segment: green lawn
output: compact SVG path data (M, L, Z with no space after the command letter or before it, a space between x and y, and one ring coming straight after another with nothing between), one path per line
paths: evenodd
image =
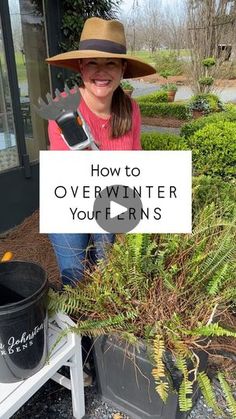
M134 52L128 51L129 54L136 56L136 57L141 59L150 64L153 64L155 61L155 56L158 55L166 56L171 52L175 52L172 50L160 50L153 54L149 51L143 50L139 50L141 51L136 51ZM180 50L180 57L189 56L189 50L185 49L181 49L183 50Z
M21 82L26 81L27 76L26 75L26 69L21 52L16 52L15 55L17 70L18 81ZM1 52L0 54L0 59L1 63L5 63L5 58Z

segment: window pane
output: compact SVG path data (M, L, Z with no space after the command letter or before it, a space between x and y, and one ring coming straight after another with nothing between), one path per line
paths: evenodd
M0 172L14 167L18 166L19 162L18 159L18 155L16 143L15 132L13 118L12 105L10 93L8 75L5 57L4 45L3 44L2 32L1 19L0 21Z

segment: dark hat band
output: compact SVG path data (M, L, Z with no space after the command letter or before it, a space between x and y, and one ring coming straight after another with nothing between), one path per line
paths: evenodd
M79 48L79 50L96 50L104 52L119 54L126 54L126 48L124 45L107 40L99 39L90 39L86 40L80 41Z

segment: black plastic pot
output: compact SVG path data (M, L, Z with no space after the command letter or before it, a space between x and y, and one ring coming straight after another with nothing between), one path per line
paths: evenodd
M99 392L103 400L113 405L116 409L124 412L133 419L182 419L187 417L187 414L179 411L178 404L178 394L174 391L170 394L166 403L161 400L155 389L155 383L151 373L153 366L149 360L147 352L144 347L140 347L139 351L127 347L125 343L118 342L116 338L112 336L103 336L95 339L94 348L94 355L96 372ZM175 388L178 389L181 381L181 376L174 367L170 364L170 372L172 376ZM206 369L207 357L203 351L200 357L200 370ZM199 390L195 388L192 402L196 401L199 395Z
M0 263L0 382L13 382L28 378L40 369L44 365L47 355L47 324L48 320L47 309L47 299L48 283L46 274L42 267L34 263L19 261L8 262Z

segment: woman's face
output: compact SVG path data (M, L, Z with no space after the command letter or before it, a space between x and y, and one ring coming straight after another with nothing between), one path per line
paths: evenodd
M120 59L102 58L91 58L89 59L84 59L80 60L80 68L81 76L83 80L85 88L92 94L97 97L102 98L111 97L113 93L119 85L125 69L126 64Z

